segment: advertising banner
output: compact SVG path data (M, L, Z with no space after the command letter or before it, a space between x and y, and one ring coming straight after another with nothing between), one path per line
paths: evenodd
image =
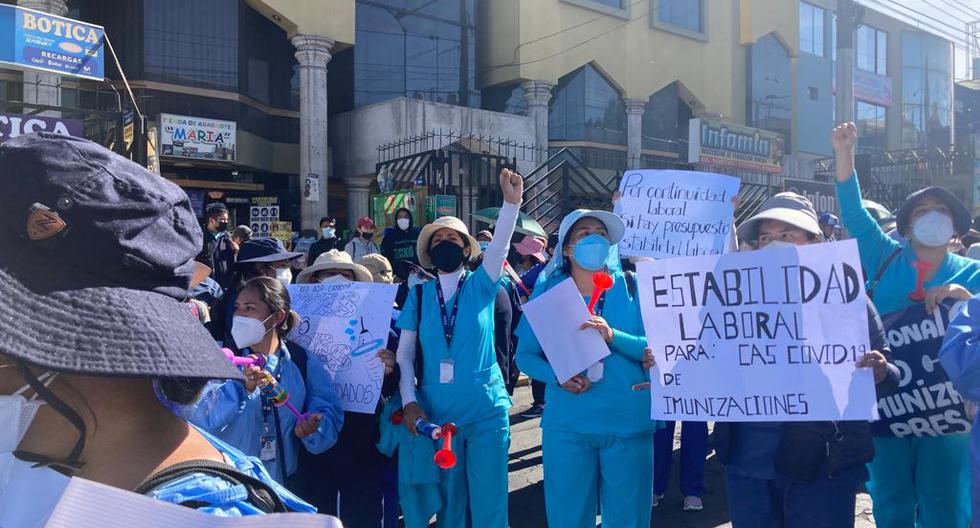
M101 81L104 80L104 29L100 26L24 8L3 4L0 9L0 63L19 69L39 70L64 75Z
M81 120L33 116L5 113L0 113L0 143L21 135L39 132L50 132L67 136L84 137L84 124Z
M784 146L782 136L775 132L709 119L698 118L690 120L689 145L689 162L709 164L768 173L781 173L783 169L782 159L784 152Z
M160 114L160 155L164 157L197 159L234 162L236 158L236 122L166 114Z

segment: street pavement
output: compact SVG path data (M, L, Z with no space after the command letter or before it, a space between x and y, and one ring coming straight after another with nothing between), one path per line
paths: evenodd
M542 528L547 526L545 519L540 419L527 420L517 415L530 407L531 397L529 386L516 388L511 416L511 432L512 438L509 467L509 499L510 527L515 528ZM680 427L675 438L672 484L665 499L654 511L652 525L657 527L698 528L730 527L723 468L713 455L708 458L705 470L706 492L703 498L705 509L700 512L682 512L683 498L677 488L677 477ZM858 496L855 517L855 528L867 528L875 526L871 514L871 500L865 492Z

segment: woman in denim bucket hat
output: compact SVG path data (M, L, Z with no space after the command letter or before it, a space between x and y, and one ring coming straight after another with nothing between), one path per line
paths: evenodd
M273 482L260 463L187 424L167 407L193 401L208 380L242 379L218 347L182 302L195 269L193 259L201 245L202 234L187 195L175 185L92 142L45 133L14 138L0 146L0 206L5 212L0 221L0 417L8 420L0 432L0 484L0 504L6 492L28 493L33 500L4 509L1 515L22 514L18 521L31 526L45 516L44 489L59 472L146 494L161 500L188 504L217 515L247 515L273 511L311 511L310 507ZM42 467L30 470L28 463L39 463Z

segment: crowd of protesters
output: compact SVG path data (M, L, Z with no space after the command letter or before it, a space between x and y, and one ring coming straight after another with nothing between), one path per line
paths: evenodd
M291 252L276 238L254 238L247 226L233 227L225 205L208 206L201 226L187 197L177 186L89 141L41 133L18 137L0 145L0 208L0 359L0 415L9 425L0 436L0 505L11 487L50 489L73 475L227 517L291 511L330 513L352 527L426 526L434 516L439 527L508 527L508 462L511 396L524 375L535 393L525 418L541 417L545 507L549 525L562 528L595 526L648 527L669 486L676 427L680 427L680 484L685 512L703 510L705 460L712 450L725 467L729 509L734 527L853 527L856 495L863 486L872 494L876 524L886 527L968 527L972 518L971 480L979 475L968 433L902 438L877 434L868 422L717 423L710 442L707 422L661 423L650 418L649 369L657 364L647 344L632 259L621 259L617 247L626 230L614 212L580 209L565 216L553 236L517 232L524 178L507 168L498 176L502 201L494 226L471 235L466 221L446 216L418 227L411 211L401 208L383 231L368 217L358 219L350 241L339 238L336 218L321 219L319 237L306 253ZM879 398L896 392L902 375L892 359L881 317L917 302L907 294L921 281L928 310L947 300L966 301L980 292L980 238L962 201L938 186L913 192L891 218L876 218L862 205L861 176L854 171L855 127L849 122L832 131L840 212L818 212L803 195L775 194L738 227L733 247L749 252L855 238L868 282L868 335L872 350L854 365L872 371ZM342 282L399 284L388 341L374 353L385 369L380 400L373 414L344 412L321 359L289 338L300 319L291 307L290 285ZM599 333L612 353L594 367L559 384L529 321L521 316L522 305L569 279L589 303L596 271L607 271L614 281L582 329ZM952 323L940 360L965 398L980 399L980 300L972 299ZM437 471L431 461L432 441L418 436L417 423L455 423L455 466ZM33 527L50 509L39 492L36 504L16 518ZM284 412L279 400L286 392L297 413ZM401 412L403 426L392 426L394 412ZM913 264L928 262L924 278Z

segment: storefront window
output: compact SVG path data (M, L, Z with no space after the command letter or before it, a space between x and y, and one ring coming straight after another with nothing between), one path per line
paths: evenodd
M625 106L618 90L610 84L600 72L591 65L587 65L561 78L552 96L549 113L549 137L553 140L589 141L593 142L618 145L626 145L626 125Z
M857 30L856 41L856 61L857 67L863 70L873 72L883 76L887 74L887 33L868 26L862 26Z
M856 123L858 130L859 144L858 146L860 150L883 150L887 149L886 109L887 108L857 100L855 109Z
M825 55L824 32L825 10L821 8L805 3L800 3L800 51L811 54L823 57Z
M788 50L770 33L751 46L749 63L748 125L754 127L781 133L788 151L791 144L792 110L793 87L792 82L790 57Z
M945 146L951 143L951 132L950 125L952 109L951 100L951 47L948 41L920 32L902 32L902 109L903 113L902 140L904 147Z
M354 92L354 106L361 106L376 103L402 96L470 107L480 107L480 93L476 84L476 0L358 0L356 7L356 45L353 52Z

